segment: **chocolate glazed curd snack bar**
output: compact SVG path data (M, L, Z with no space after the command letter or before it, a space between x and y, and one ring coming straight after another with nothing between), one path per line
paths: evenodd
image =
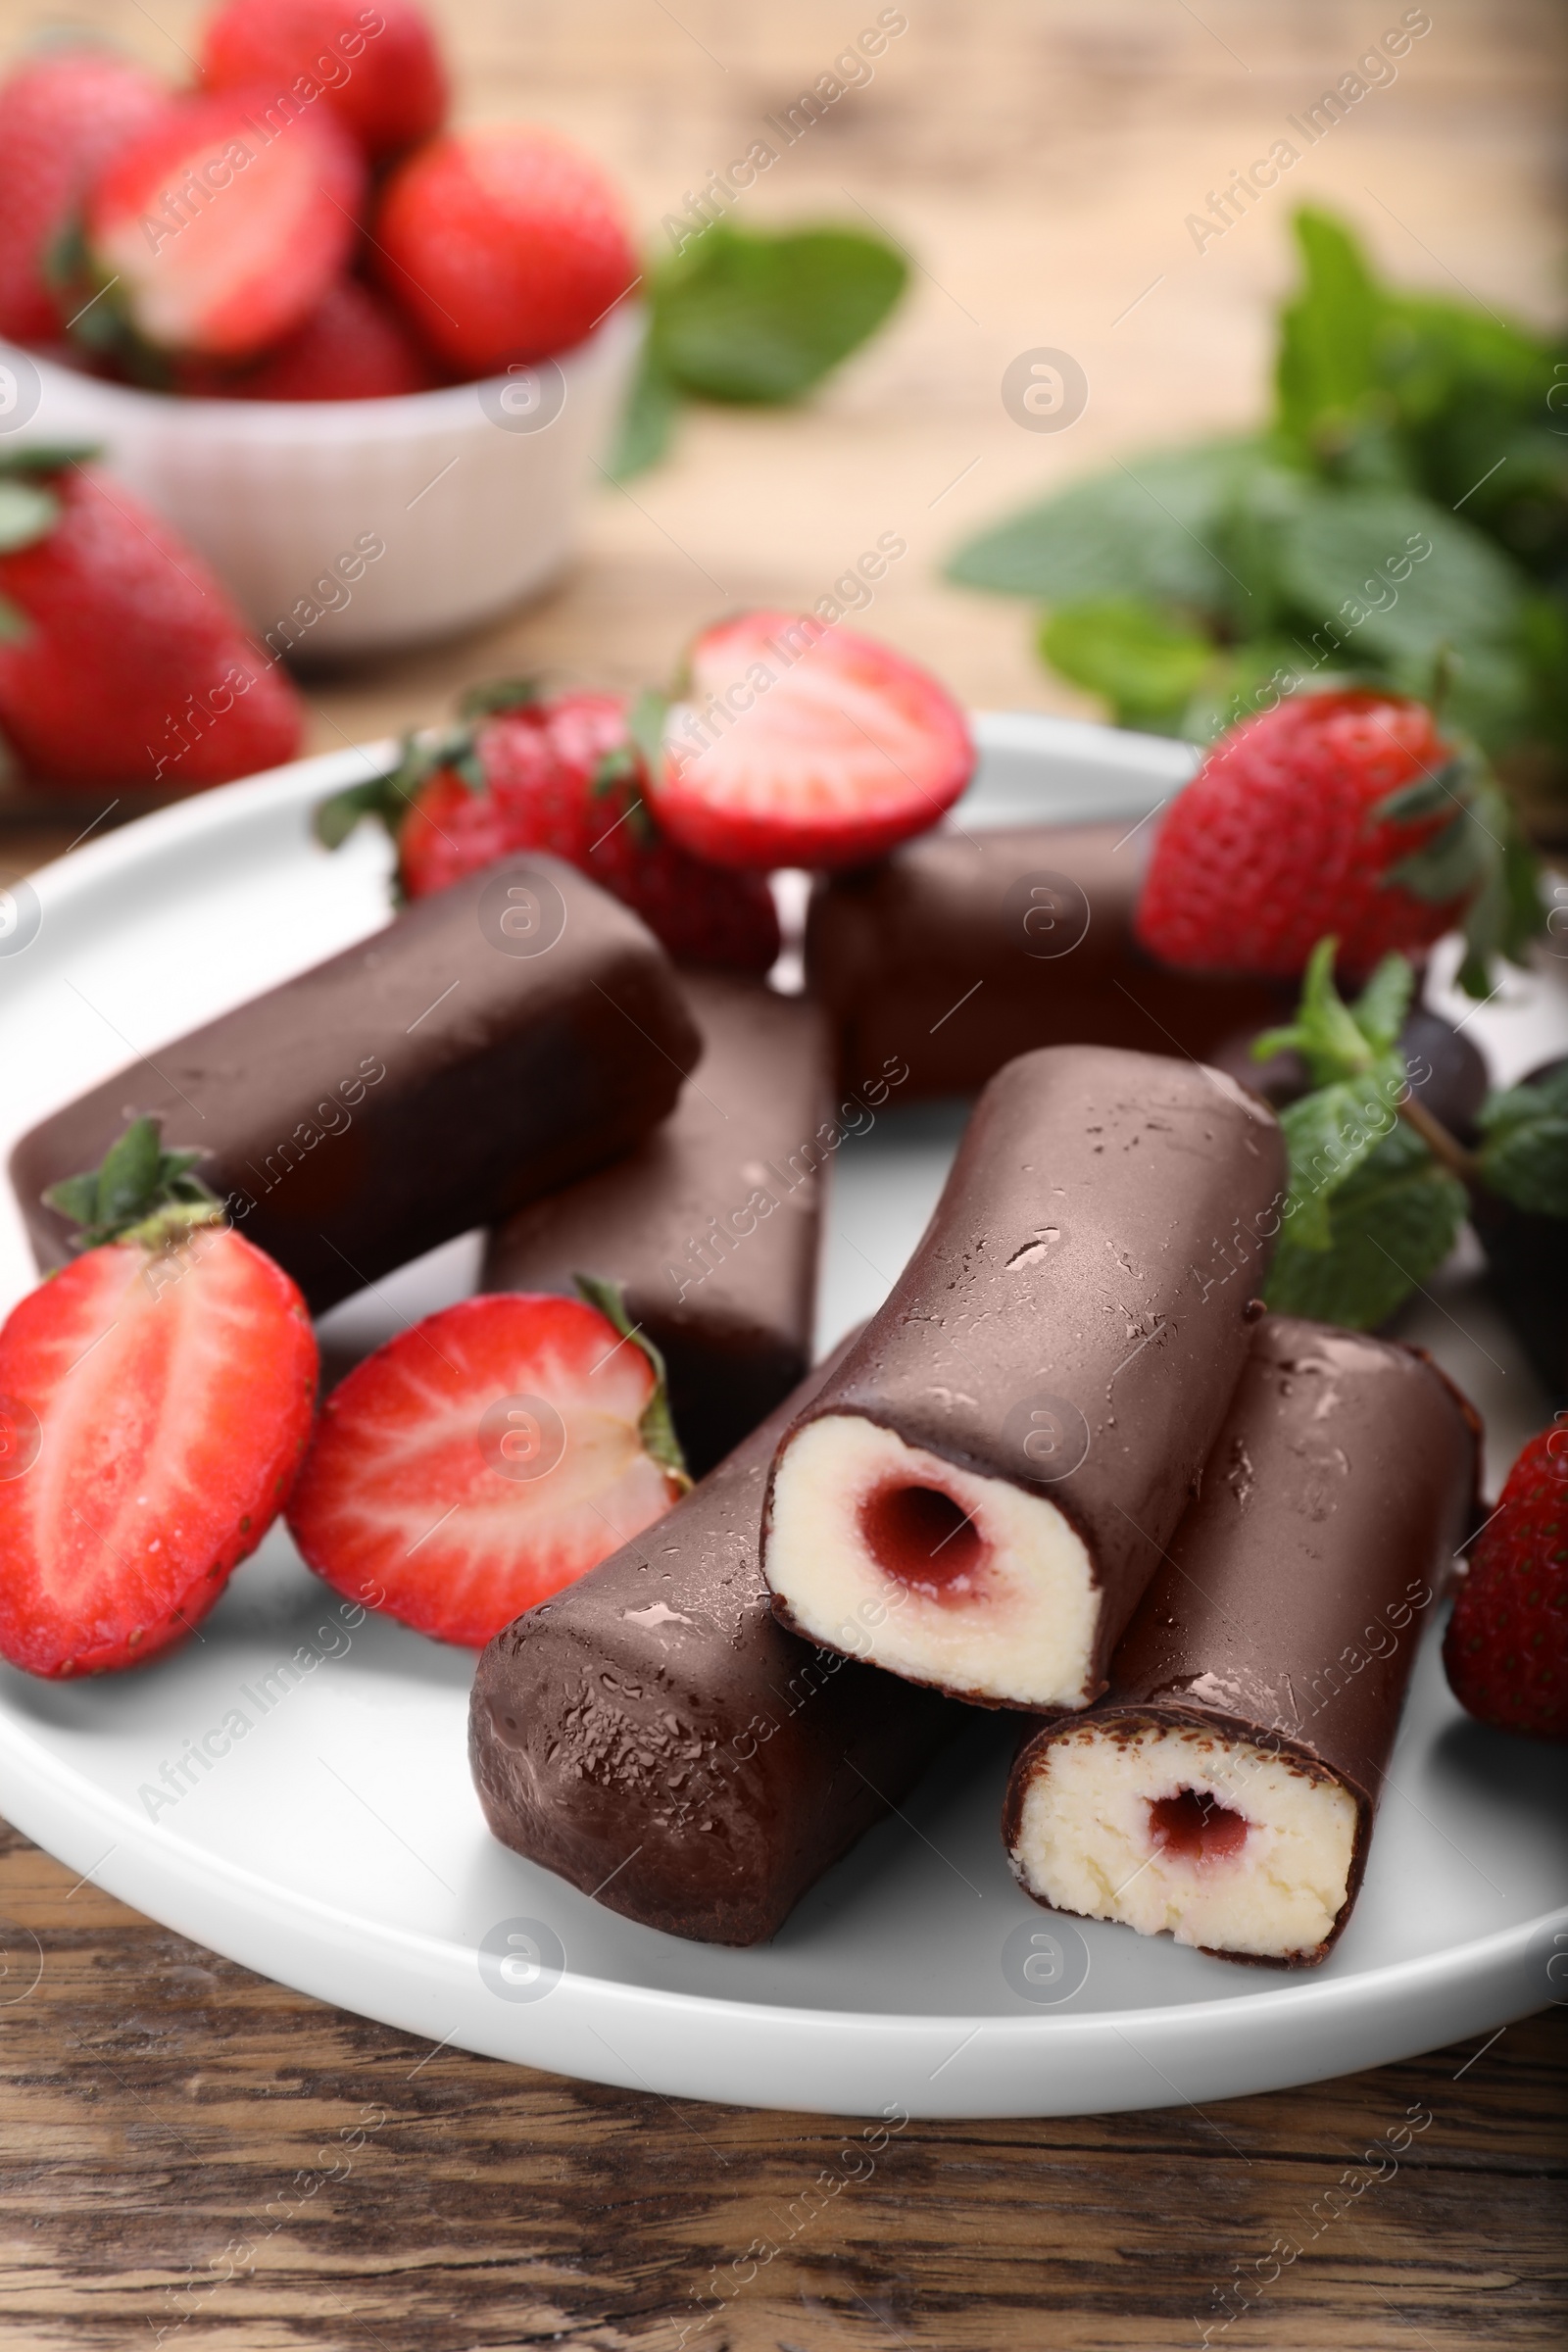
M501 861L408 908L370 938L134 1063L32 1129L15 1149L10 1171L40 1267L66 1260L72 1228L41 1200L57 1180L97 1165L131 1115L160 1117L166 1145L203 1151L196 1172L224 1202L235 1225L297 1280L315 1313L429 1249L625 1152L669 1109L702 1049L669 962L638 918L562 860L536 856Z
M1267 982L1171 970L1155 965L1136 944L1132 926L1150 834L1123 823L935 830L904 846L880 863L822 880L809 903L806 950L808 984L837 1023L844 1077L900 1051L912 1064L906 1099L976 1092L1005 1061L1031 1050L1075 1042L1205 1058L1220 1040L1289 1018L1291 999Z
M1480 1430L1472 1409L1421 1352L1398 1343L1275 1315L1257 1325L1247 1368L1194 1501L1112 1662L1110 1691L1087 1714L1054 1721L1030 1739L1014 1762L1003 1828L1013 1869L1028 1892L1052 1908L1129 1924L1236 1960L1298 1966L1320 1962L1344 1929L1361 1885L1371 1829L1416 1648L1474 1512Z
M1082 1708L1102 1690L1108 1658L1191 1495L1247 1356L1251 1316L1285 1198L1284 1142L1271 1112L1228 1078L1196 1064L1100 1048L1049 1048L1011 1062L983 1093L928 1230L884 1307L782 1442L773 1469L764 1523L763 1567L781 1622L825 1646L861 1606L883 1608L868 1655L891 1672L992 1706Z
M470 1708L470 1761L486 1819L497 1838L631 1919L673 1935L739 1946L772 1936L807 1889L910 1788L928 1761L961 1726L963 1711L936 1694L877 1673L842 1653L867 1635L848 1617L832 1654L796 1640L775 1621L757 1558L766 1470L780 1434L824 1375L821 1367L778 1412L662 1520L565 1591L521 1616L481 1653Z
M718 1461L801 1381L809 1363L826 1152L820 1132L832 1106L825 1025L816 1006L738 976L682 972L682 989L705 1045L702 1062L671 1114L622 1159L523 1207L490 1238L481 1289L571 1292L577 1271L621 1284L629 1318L661 1349L665 1363L671 1406L688 1463L699 1474ZM843 1113L870 1123L872 1112L846 1103Z

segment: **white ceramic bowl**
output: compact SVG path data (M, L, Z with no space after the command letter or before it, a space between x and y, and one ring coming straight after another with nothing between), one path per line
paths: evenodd
M426 393L331 404L185 399L106 383L0 342L0 431L16 444L88 441L102 448L114 472L191 541L228 586L253 629L278 652L308 662L428 640L478 622L542 586L569 555L585 494L609 453L643 335L644 315L632 307L613 311L581 346L528 370Z

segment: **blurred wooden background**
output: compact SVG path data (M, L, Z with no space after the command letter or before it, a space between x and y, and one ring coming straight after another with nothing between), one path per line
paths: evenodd
M1032 661L1025 609L944 588L941 556L977 521L1125 450L1254 416L1267 378L1270 302L1289 277L1288 209L1307 197L1349 214L1391 274L1547 320L1562 306L1561 132L1568 37L1549 0L1433 0L1431 31L1250 217L1199 257L1182 222L1405 13L1396 0L904 0L908 24L875 68L746 198L742 219L872 218L916 257L913 290L890 331L801 412L690 412L672 463L594 502L580 558L550 596L493 628L440 649L310 681L315 749L434 718L464 681L504 669L626 685L663 676L687 635L727 602L808 604L884 529L909 542L865 619L980 705L1074 709ZM664 2104L429 2049L269 1984L133 1915L13 1837L0 1858L0 1907L9 1917L0 1993L0 2344L21 2346L359 2347L439 2352L543 2343L665 2351L698 2317L710 2267L741 2254L838 2149L830 2123ZM910 2126L872 2180L852 2189L693 2341L713 2352L1199 2345L1393 2348L1563 2343L1564 2041L1558 2013L1479 2044L1342 2082L1216 2109L1039 2124ZM535 117L575 134L622 175L646 233L877 17L879 0L449 1L439 8L465 115ZM1219 2286L1301 2227L1313 2200L1417 2099L1435 2118L1396 2177L1366 2196L1222 2334ZM178 74L198 11L180 0L0 0L0 51L58 25L96 27ZM1058 437L1022 432L1000 406L1005 363L1042 343L1074 353L1092 385L1083 419ZM367 2105L382 2115L349 2176L323 2184L315 2152ZM65 846L75 826L0 833L0 880Z

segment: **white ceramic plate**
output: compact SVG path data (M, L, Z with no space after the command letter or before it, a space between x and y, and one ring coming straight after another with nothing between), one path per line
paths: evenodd
M46 1848L127 1902L259 1972L436 2041L662 2094L866 2115L1042 2115L1212 2100L1372 2066L1502 2024L1568 1989L1568 1862L1560 1833L1566 1755L1483 1731L1453 1706L1431 1640L1420 1663L1359 1907L1334 1958L1308 1979L1234 1967L1112 1926L1054 1921L1011 1885L997 1829L1009 1725L992 1718L808 1896L771 1946L742 1953L686 1943L623 1922L488 1838L469 1783L464 1743L471 1657L375 1620L354 1627L276 1530L186 1649L139 1675L53 1687L0 1669L0 1809ZM330 859L309 840L311 804L362 771L350 753L210 794L95 842L20 889L0 930L0 1152L35 1119L125 1061L373 929L385 914L386 848L368 830ZM960 1119L940 1105L892 1115L840 1158L830 1217L820 1324L824 1344L879 1302L935 1200ZM1041 717L983 719L984 765L964 821L1124 813L1130 826L1181 782L1191 762L1178 746ZM1492 1422L1494 1479L1546 1408L1461 1256L1412 1324L1472 1389ZM1504 1080L1568 1042L1568 966L1546 964L1471 1022ZM476 1248L459 1241L336 1313L340 1337L366 1344L472 1284ZM14 1201L0 1197L0 1310L34 1279ZM142 1795L227 1718L227 1750L159 1806Z

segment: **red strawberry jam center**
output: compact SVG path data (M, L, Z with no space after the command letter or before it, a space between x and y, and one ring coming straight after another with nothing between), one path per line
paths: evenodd
M1200 1863L1234 1856L1241 1851L1250 1827L1246 1817L1230 1809L1208 1792L1186 1788L1169 1797L1150 1802L1150 1828L1154 1846L1170 1854Z
M884 1574L937 1600L967 1597L973 1590L972 1574L983 1558L987 1546L978 1529L956 1501L939 1489L913 1484L882 1487L861 1502L858 1518L861 1539Z

